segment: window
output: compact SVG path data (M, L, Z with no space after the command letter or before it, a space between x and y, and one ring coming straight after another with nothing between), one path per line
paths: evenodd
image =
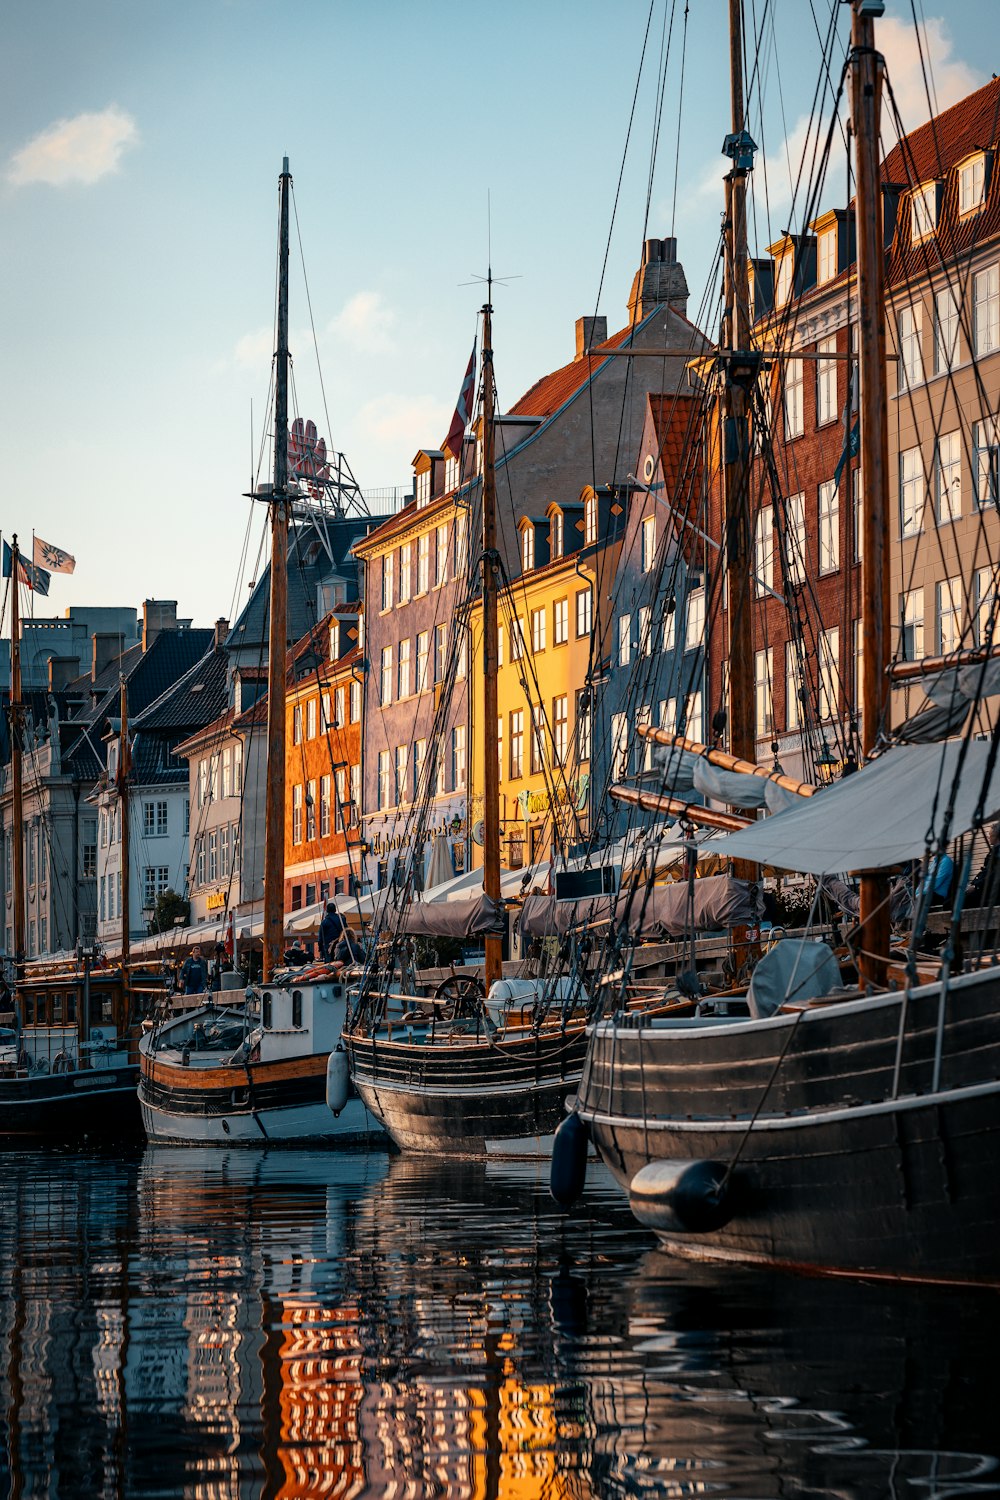
M959 168L959 211L962 216L979 210L984 203L985 163L984 157L979 155Z
M669 734L675 734L677 722L677 703L675 698L659 702L659 727ZM723 682L728 683L728 662L723 662ZM729 691L726 687L724 695Z
M837 272L837 250L838 230L834 226L820 234L817 241L817 284L823 284L833 279Z
M308 783L305 797L306 811L306 839L312 842L316 837L316 816L317 812L316 801L316 793L317 785L315 779L311 779Z
M817 409L817 425L824 425L834 421L837 416L837 361L832 356L836 355L837 343L836 334L819 341L817 347L818 352L816 389Z
M758 738L771 734L773 730L773 700L772 687L773 665L773 648L755 651L755 731Z
M302 811L303 807L303 787L300 783L292 787L292 841L295 845L302 843L303 829Z
M334 790L335 796L333 822L337 832L343 832L347 823L347 810L348 794L346 769L342 767L335 772ZM324 805L328 834L330 830L330 778L327 776L321 779L321 820L324 813Z
M383 706L391 704L392 700L393 676L393 649L390 644L382 648L381 657L381 678L380 682L381 702Z
M819 697L818 708L820 721L832 720L836 715L838 710L839 648L839 628L831 628L819 634Z
M398 597L400 604L409 601L412 581L412 543L407 542L400 547L400 560L398 590Z
M526 525L522 532L521 559L523 571L527 572L534 568L535 556L535 539L533 525Z
M410 695L410 656L411 642L407 638L399 643L398 652L397 679L397 699L403 699Z
M198 808L204 807L208 801L208 761L202 758L199 762L198 771ZM104 834L104 822L102 813L102 847L105 843ZM294 720L293 723L293 743L298 743L294 739Z
M418 693L425 691L428 685L428 668L429 634L426 630L417 634L416 642L417 655L416 660L416 689Z
M155 907L158 896L167 889L169 878L169 868L164 866L145 866L143 872L143 906L147 908Z
M553 703L553 757L555 765L564 766L566 762L568 747L568 695L561 695L554 698Z
M863 622L860 618L853 621L853 700L855 711L860 714L863 707L864 636Z
M900 655L903 660L918 660L924 657L924 596L922 587L908 591L901 597L900 606L901 632Z
M997 505L1000 500L1000 417L991 417L973 424L972 430L976 483L974 499L977 505L992 504Z
M430 545L429 535L424 534L418 538L417 570L417 594L427 594L429 587L429 567Z
M586 689L579 689L576 694L576 714L577 758L579 762L589 761L591 757L591 725L590 698Z
M937 221L937 183L930 183L914 189L911 198L911 242L915 243L935 233Z
M546 649L546 639L547 611L543 608L531 610L531 629L532 649L534 653L538 653Z
M349 821L349 826L357 826L360 817L361 797L361 768L359 764L352 764L349 769L351 801Z
M685 649L690 650L703 645L705 630L705 587L696 587L689 592L686 603L686 620Z
M468 633L465 624L460 621L456 625L456 633L458 640L458 646L456 666L456 677L461 680L467 676L468 656Z
M863 490L862 472L860 467L853 470L851 475L852 485L852 499L854 542L854 555L856 563L863 559L864 527Z
M227 798L231 795L232 779L232 757L231 748L224 748L221 755L222 776L221 793L223 798Z
M502 715L499 715L497 719L497 745L498 767L498 781L502 781L504 776L503 734L504 730L504 723Z
M797 644L793 641L787 641L785 648L785 722L787 731L793 731L801 727L802 722L800 693L801 687Z
M622 713L616 713L611 716L611 773L614 777L621 778L628 775L628 720L626 715Z
M408 768L408 749L406 745L396 746L395 755L395 803L402 804L407 800L408 786L407 774Z
M331 697L329 693L323 693L322 710L322 727L326 729L334 728L339 729L344 728L346 721L346 688L342 685L335 689L333 696L333 706L331 718Z
M166 800L143 802L143 829L145 837L164 836L168 833L168 804Z
M457 724L452 730L451 742L452 748L452 786L455 791L464 790L466 786L466 726Z
M820 485L818 491L819 553L819 573L823 574L836 571L839 567L839 544L840 540L839 523L839 489L836 481L830 480Z
M209 883L215 883L218 879L218 830L211 830L208 835L208 877Z
M993 644L997 636L996 606L997 602L997 574L995 569L991 566L977 569L973 579L974 595L974 628L976 645L989 646Z
M775 307L781 307L787 302L791 293L794 268L794 252L790 251L776 259L774 290Z
M317 735L318 701L316 698L311 698L307 701L306 708L306 738L310 740L315 739Z
M592 597L590 588L577 591L576 596L576 634L579 639L590 634L592 626Z
M586 497L584 503L584 545L588 546L596 543L598 528L598 506L596 496L592 494Z
M447 625L440 624L435 627L434 644L434 683L439 684L444 681L447 669Z
M532 730L530 752L530 768L533 775L542 772L545 762L545 732L544 711L539 705L532 705L530 712Z
M662 639L662 651L667 652L673 651L675 640L675 628L676 606L675 596L671 594L666 600L664 604Z
M962 637L962 586L960 577L939 581L936 586L937 650L941 655L947 655L959 649Z
M916 304L900 310L897 321L899 362L899 390L903 391L921 384L924 378L922 351L922 305Z
M466 575L468 567L468 515L463 511L456 517L455 564L456 576L462 577Z
M553 635L554 645L559 645L567 643L569 637L568 614L568 599L556 600L553 607L553 616L554 628Z
M618 659L620 667L626 667L630 664L631 654L631 615L621 615L618 621Z
M552 512L550 520L549 547L550 559L557 559L563 557L564 545L564 519L562 511L557 509Z
M391 609L393 604L393 572L394 556L390 553L383 558L382 569L381 610L385 611Z
M784 573L786 585L801 585L805 583L806 573L806 536L804 494L798 493L788 497L785 502L786 556L784 560Z
M100 847L105 848L108 844L108 820L107 811L102 809L100 813ZM8 882L11 878L10 861L10 844L8 844ZM202 801L199 795L199 804ZM8 835L9 839L13 836Z
M940 374L951 369L956 360L959 321L957 300L954 291L951 287L945 287L936 294L935 307L934 368L935 374Z
M922 529L925 494L925 483L921 452L918 446L903 451L900 456L900 525L902 537L914 536Z
M324 838L330 836L331 826L331 810L330 806L331 794L331 778L329 774L320 777L319 819L320 836ZM338 776L342 773L338 772Z
M803 370L803 362L799 359L789 359L785 365L784 406L784 434L786 439L792 439L802 435L804 431Z
M388 749L379 751L378 764L378 803L380 810L392 806L392 773L390 761L390 753Z
M82 854L82 873L84 877L92 877L96 875L97 869L97 843L96 822L92 820L86 820L83 831ZM10 841L7 840L8 864L11 858ZM8 883L10 879L10 874L8 870Z
M414 476L416 508L419 510L427 505L430 499L430 487L431 479L430 468Z
M437 526L436 533L436 556L435 587L441 587L448 581L449 543L448 533L449 529L447 523Z
M196 867L196 875L197 885L200 887L204 886L206 875L206 863L204 835L197 840Z
M350 686L350 719L352 723L360 722L362 707L362 683L356 679L352 679Z
M296 704L293 708L293 745L298 745L302 743L303 733L302 710L301 704Z
M757 597L762 597L773 588L773 519L771 509L766 508L757 512L755 528L754 565Z
M654 514L644 518L642 522L642 571L646 573L651 571L653 567L656 553L656 518Z
M961 514L961 456L960 433L956 431L941 436L937 444L936 485L937 519L941 523L955 521Z
M522 709L510 713L510 746L509 763L511 779L521 778L523 774L524 724L524 713Z
M1000 267L994 265L973 276L973 287L975 354L980 357L994 351L1000 346Z
M233 796L239 796L242 788L242 768L243 750L242 741L237 741L233 747L233 773L232 792Z
M333 620L330 625L329 638L329 659L332 661L338 661L341 653L341 629L339 620Z
M518 618L511 623L511 632L510 655L512 661L520 660L523 655L524 647L524 622Z
M504 656L503 658L504 628L502 623L497 624L497 664L498 668L503 666Z

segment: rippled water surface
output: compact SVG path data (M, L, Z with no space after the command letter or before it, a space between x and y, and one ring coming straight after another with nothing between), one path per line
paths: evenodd
M668 1260L632 1222L609 1178L592 1177L583 1211L564 1219L548 1200L543 1173L498 1166L451 1169L429 1160L309 1152L250 1154L154 1148L132 1158L0 1153L1 1492L19 1496L490 1496L545 1500L630 1495L941 1497L1000 1493L1000 1298L900 1289L697 1267Z

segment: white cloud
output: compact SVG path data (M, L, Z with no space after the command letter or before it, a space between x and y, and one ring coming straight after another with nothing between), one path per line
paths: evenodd
M932 109L928 103L917 35L911 20L889 16L877 23L877 44L885 57L888 77L898 106L904 130L912 130L930 118L932 112L940 112L954 104L984 83L988 75L954 55L954 44L945 17L928 17L923 28L923 50L927 68ZM887 97L883 106L883 130L890 143L895 137Z
M360 291L349 299L342 310L330 323L329 331L339 336L358 350L368 353L382 353L390 351L393 347L392 331L396 320L394 311L387 305L381 293L374 291Z
M70 119L59 120L39 133L10 157L6 173L7 179L14 187L37 183L59 186L75 183L89 185L118 170L123 152L138 141L138 131L134 119L115 105L96 113L82 113Z
M408 396L400 394L387 394L368 401L358 412L357 428L365 438L405 455L402 461L407 462L420 447L437 446L444 436L452 413L446 404L425 396Z
M236 365L259 373L268 369L274 352L274 334L271 328L263 328L244 335L239 339L233 352L233 358Z

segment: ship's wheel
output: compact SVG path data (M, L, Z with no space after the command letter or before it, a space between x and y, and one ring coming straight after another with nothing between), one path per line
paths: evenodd
M474 976L458 975L451 975L439 984L435 992L435 998L447 1002L446 1007L442 1013L443 1019L454 1019L471 1018L479 1013L486 992L480 980Z

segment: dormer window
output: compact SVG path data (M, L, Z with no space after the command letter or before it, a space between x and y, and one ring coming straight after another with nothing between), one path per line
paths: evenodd
M550 557L554 559L562 557L564 549L564 518L561 510L555 509L552 513L550 521Z
M445 470L444 488L446 493L456 488L459 482L459 464L458 460L449 454L446 459Z
M340 622L335 620L331 623L330 630L330 661L337 661L340 656Z
M817 251L817 284L824 284L834 278L837 273L837 247L838 231L836 226L823 232L818 236Z
M522 571L526 572L533 569L535 558L535 539L533 525L527 524L522 533L522 544L521 551Z
M652 570L656 553L656 518L654 514L644 518L642 522L642 572L647 573Z
M431 473L430 467L422 472L415 475L415 487L416 509L424 508L430 501Z
M911 243L915 244L935 233L937 225L937 211L938 189L936 181L914 189L911 198Z
M594 494L588 494L584 502L584 544L588 546L596 543L598 527L598 512L597 499Z
M791 292L794 267L794 253L790 251L777 260L775 270L775 307L781 307L788 301Z
M985 158L983 154L979 154L959 166L959 210L961 217L977 212L982 208L984 201L985 175Z

